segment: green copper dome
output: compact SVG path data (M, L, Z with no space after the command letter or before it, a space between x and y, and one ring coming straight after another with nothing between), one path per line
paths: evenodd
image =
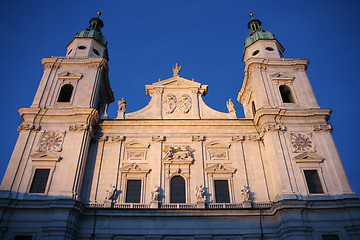
M106 47L107 43L106 39L105 38L102 34L101 29L104 25L102 20L98 17L97 18L93 18L89 21L89 25L90 24L88 28L81 31L76 34L75 38L91 38L95 40L101 44Z
M251 31L250 34L247 38L244 44L246 48L254 43L259 40L274 40L275 38L274 34L271 33L271 32L263 30L261 27L262 24L260 20L258 19L253 19L248 23L248 27Z

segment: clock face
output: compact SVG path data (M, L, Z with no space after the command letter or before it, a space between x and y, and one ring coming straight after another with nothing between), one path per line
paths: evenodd
M295 150L295 152L304 152L311 151L313 144L310 137L304 134L296 134L292 133L291 140L292 145Z
M40 150L45 151L45 150L52 151L61 151L62 141L63 143L63 138L62 134L54 132L44 132L41 138L40 143Z

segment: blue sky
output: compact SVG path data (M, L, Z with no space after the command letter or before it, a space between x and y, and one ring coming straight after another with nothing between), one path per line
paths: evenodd
M243 44L249 32L246 25L250 19L248 12L252 8L256 17L262 21L264 29L272 32L285 48L285 57L310 60L308 75L320 106L334 109L330 121L334 129L333 135L352 187L356 192L360 193L359 157L356 140L360 134L357 122L360 118L359 97L360 82L358 78L359 50L359 3L354 1L286 1L192 0L176 1L162 0L129 0L119 1L0 1L2 11L0 24L1 34L0 42L2 58L0 58L1 78L3 92L0 96L3 112L1 121L3 136L0 140L2 157L0 161L0 180L2 178L18 136L17 127L22 122L16 109L30 106L41 78L43 70L41 59L45 57L66 55L65 47L73 38L77 32L87 27L91 17L95 17L98 8L104 8L102 16L104 23L103 33L108 41L110 77L110 81L116 100L126 98L128 112L135 111L147 105L149 99L144 90L144 85L173 76L171 68L177 61L182 67L181 76L209 85L208 94L203 98L207 105L219 111L226 111L226 101L232 97L239 117L243 117L242 105L234 101L244 78L242 58ZM115 117L117 105L114 103L109 107L110 117Z

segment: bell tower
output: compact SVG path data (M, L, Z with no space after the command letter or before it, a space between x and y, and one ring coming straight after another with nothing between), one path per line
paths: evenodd
M272 199L280 199L312 197L318 194L323 196L328 195L341 196L353 193L351 189L331 134L332 128L328 122L332 109L321 109L318 104L306 71L310 61L293 58L285 58L283 47L271 32L263 30L260 19L254 19L251 13L252 18L248 24L250 33L245 42L243 58L245 65L245 74L243 83L237 99L243 105L246 118L253 119L254 125L261 137L265 156L265 168L271 183L269 190ZM315 185L323 187L316 190L310 188Z
M101 31L104 25L99 16L91 19L89 27L79 32L67 47L66 57L52 57L42 59L44 70L40 83L32 104L29 108L20 108L19 112L23 121L18 129L19 135L17 142L1 186L2 190L21 193L18 197L43 197L60 196L67 198L78 199L90 142L94 130L100 122L100 116L105 117L108 104L114 101L113 93L110 87L108 76L108 61L107 42Z

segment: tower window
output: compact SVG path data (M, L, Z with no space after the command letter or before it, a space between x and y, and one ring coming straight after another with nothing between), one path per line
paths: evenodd
M174 176L171 180L170 201L172 203L184 203L186 202L185 197L185 181L182 177L178 176Z
M58 98L58 102L70 102L71 96L72 96L73 86L70 84L66 84L61 87L60 93Z
M218 203L230 203L229 191L228 180L214 180L215 192L215 196L217 204Z
M273 51L275 50L271 47L266 47L265 49L268 51Z
M280 85L282 86L279 86L280 93L282 98L283 103L294 103L294 100L291 93L290 87L289 87L285 85Z
M100 55L101 54L97 51L99 50L93 49L93 51L96 55Z
M140 203L141 191L141 180L129 180L127 181L126 198L126 203Z
M82 46L78 46L78 49L82 50L87 48L85 47L87 46L80 45Z
M49 175L50 171L50 169L36 169L31 186L30 191L30 193L45 193L45 191Z
M314 194L320 193L324 193L323 190L319 176L317 170L304 170L304 173L306 180L309 192L309 193Z
M258 54L259 52L259 50L255 50L257 51L254 51L252 55L254 56Z

